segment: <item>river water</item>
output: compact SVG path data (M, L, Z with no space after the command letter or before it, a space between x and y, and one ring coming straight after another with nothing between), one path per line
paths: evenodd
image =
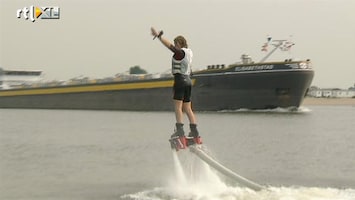
M264 111L249 111L245 110L217 112L196 112L204 148L222 164L236 173L266 187L261 191L256 191L246 188L216 172L187 150L176 152L171 150L168 139L173 130L175 115L171 112L82 111L78 110L40 110L0 109L0 200L33 200L50 199L71 200L152 199L156 200L175 199L219 199L223 200L236 199L250 200L259 199L291 200L295 199L310 200L355 200L355 106L305 106L296 112L280 109ZM186 121L185 132L188 126Z

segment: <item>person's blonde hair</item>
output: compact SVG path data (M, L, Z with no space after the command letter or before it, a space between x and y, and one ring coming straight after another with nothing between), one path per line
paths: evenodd
M181 36L177 36L174 40L174 44L175 43L181 44L179 45L183 48L188 48L187 42L185 38L184 37L180 35Z

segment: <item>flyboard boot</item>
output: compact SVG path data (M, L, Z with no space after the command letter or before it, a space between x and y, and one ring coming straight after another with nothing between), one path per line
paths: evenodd
M172 149L176 149L177 152L180 149L185 149L186 147L186 139L184 133L183 126L184 125L180 123L176 123L176 128L174 133L172 134L170 139L169 139L171 146Z
M188 136L187 138L186 136L187 146L188 146L196 144L202 144L202 140L197 129L197 125L195 124L190 124L190 132Z

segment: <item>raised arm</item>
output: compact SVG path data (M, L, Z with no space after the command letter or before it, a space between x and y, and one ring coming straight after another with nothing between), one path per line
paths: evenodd
M153 39L157 38L161 41L164 46L171 50L174 54L174 58L179 60L183 58L184 57L184 53L181 48L179 48L174 45L168 40L166 38L162 37L163 33L163 31L157 32L152 26L151 28L151 33L154 37Z
M156 37L161 41L163 45L170 49L172 45L173 46L174 46L171 42L166 39L162 37L163 33L161 30L159 33L152 27L151 28L151 32L154 37L153 39L157 38Z

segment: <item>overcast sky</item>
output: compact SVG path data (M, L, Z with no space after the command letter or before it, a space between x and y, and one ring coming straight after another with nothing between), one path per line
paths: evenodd
M152 40L150 33L151 26L164 30L164 36L171 40L178 35L183 35L187 38L189 46L194 52L193 69L200 69L211 64L229 64L239 61L241 54L248 53L255 61L259 61L266 54L260 50L268 35L276 39L291 39L295 43L290 52L276 52L268 61L283 60L287 58L300 59L311 59L315 70L315 76L312 85L323 87L349 88L355 84L355 0L0 0L0 67L6 69L43 70L46 80L65 80L82 75L94 78L103 78L127 71L131 66L139 65L151 73L165 72L170 69L171 53L156 40ZM60 19L45 20L40 18L34 22L16 17L16 10L32 6L60 6Z

